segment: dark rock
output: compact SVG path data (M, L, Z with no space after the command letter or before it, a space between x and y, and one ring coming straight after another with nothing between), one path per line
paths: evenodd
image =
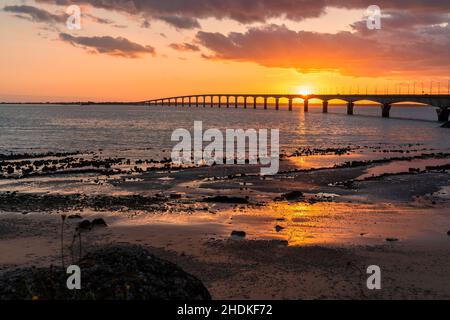
M280 232L285 229L284 227L277 225L275 227L276 232Z
M185 272L175 264L158 258L152 255L146 250L139 246L110 246L88 254L80 261L79 265L82 271L82 290L71 291L67 289L66 282L68 276L64 270L58 267L42 268L25 268L3 273L0 277L0 300L29 300L33 299L46 300L210 300L211 296L200 280Z
M386 238L386 241L389 242L396 242L400 240L396 238L395 238Z
M304 196L303 192L299 191L292 191L281 195L280 197L282 200L286 200L290 201L297 200L304 197Z
M100 218L96 218L98 219L94 219L91 223L92 227L106 227L108 226L104 219Z
M88 220L83 220L82 222L78 223L78 224L77 228L80 230L90 230L92 227L92 225L90 221Z
M448 236L450 236L450 229L447 233Z
M212 196L214 197L204 198L203 201L206 202L224 203L241 204L248 204L249 202L247 198L238 197L218 196Z
M246 236L246 232L242 231L232 231L231 236L232 237L241 238L245 238Z

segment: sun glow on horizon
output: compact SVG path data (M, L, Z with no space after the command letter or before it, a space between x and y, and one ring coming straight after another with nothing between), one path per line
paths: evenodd
M306 86L301 86L297 89L297 93L305 96L308 95L310 95L312 92L311 88Z

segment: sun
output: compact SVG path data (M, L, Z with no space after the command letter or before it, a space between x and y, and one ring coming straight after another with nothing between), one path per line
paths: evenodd
M310 88L305 86L302 86L298 88L297 91L298 94L305 95L305 96L311 94L311 90Z

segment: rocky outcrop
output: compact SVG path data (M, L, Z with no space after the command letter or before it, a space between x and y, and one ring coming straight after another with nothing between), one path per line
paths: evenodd
M210 300L211 296L201 281L184 271L174 264L156 257L140 246L125 246L109 246L87 254L78 264L81 269L81 290L69 290L66 285L68 275L61 267L39 268L24 268L4 273L0 276L0 300L29 300L33 299L46 300L194 300Z

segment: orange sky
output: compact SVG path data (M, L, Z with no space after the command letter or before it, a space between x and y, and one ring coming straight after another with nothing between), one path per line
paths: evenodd
M447 90L448 76L428 71L421 68L398 74L389 69L389 74L378 74L379 67L369 68L371 59L378 59L373 50L364 51L365 45L360 43L346 53L334 48L335 34L344 31L355 34L350 25L363 19L365 10L328 8L325 14L317 18L308 18L300 22L273 17L267 21L245 24L229 19L199 18L201 29L178 29L162 21L152 19L150 28L142 28L140 18L128 13L94 8L85 4L82 8L83 19L81 31L69 31L63 23L35 21L29 21L26 14L21 14L22 18L18 18L15 12L0 10L0 101L73 101L84 100L107 101L138 101L158 97L199 93L288 92L350 91L363 93L367 90L384 92L389 85L391 92L400 83L404 93L416 82L416 90L421 92L421 82L428 91L432 79L436 90L440 81L442 93ZM104 53L92 53L92 48L72 45L60 39L61 32L76 37L94 37L98 36L123 37L136 44L154 47L155 54L143 54L135 58L115 56ZM298 37L308 37L310 32L316 34L331 34L330 40L311 40L305 49L300 41L297 47L275 48L277 44L261 41L251 46L260 33L265 36L271 31L276 38L285 29L287 36L297 36L296 32L308 32ZM238 52L234 47L221 51L220 43L215 47L215 38L201 44L198 35L198 31L207 32L210 38L219 33L227 37L230 32L238 33L238 42L249 46L246 52ZM62 13L66 7L26 1L27 5L55 14ZM170 44L194 43L201 51L179 51L172 49ZM114 21L114 25L97 23L84 15L92 15ZM22 5L25 1L6 1L6 6ZM358 51L367 56L356 59L353 54ZM396 63L392 57L380 56L388 62ZM335 64L348 64L347 68L336 69ZM304 68L315 70L301 70L295 66L297 62ZM299 53L311 47L311 54ZM269 25L279 26L268 30ZM248 28L255 28L254 35ZM301 65L302 58L306 63Z

